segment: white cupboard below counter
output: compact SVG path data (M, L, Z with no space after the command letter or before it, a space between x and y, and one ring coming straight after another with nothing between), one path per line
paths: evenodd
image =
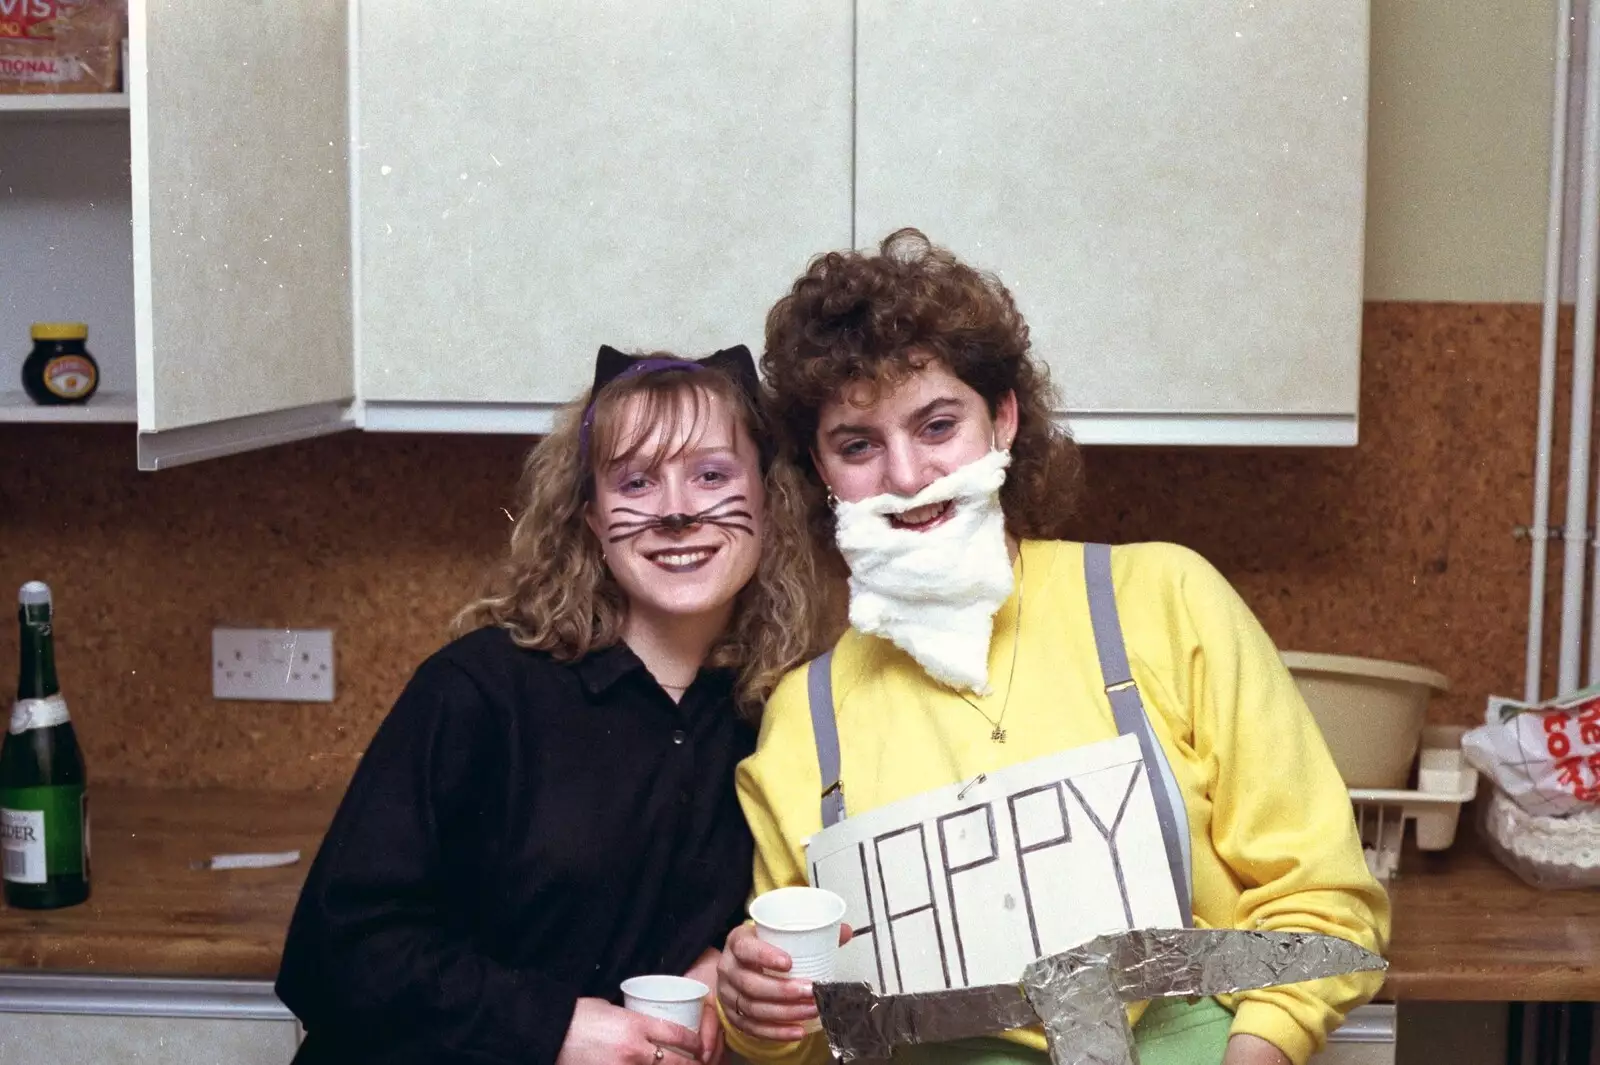
M0 1065L101 1065L106 1062L151 1063L207 1062L217 1065L288 1065L300 1041L300 1025L273 993L270 981L120 977L0 971Z

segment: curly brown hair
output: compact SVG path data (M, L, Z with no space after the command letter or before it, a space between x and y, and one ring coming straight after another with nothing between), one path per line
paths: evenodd
M587 396L566 407L553 431L534 446L525 463L520 491L524 504L512 527L508 552L487 579L482 593L459 612L453 627L457 633L486 625L505 627L520 646L543 650L566 662L619 642L628 599L603 563L602 546L584 518L593 487L593 471L580 449L580 424L589 400ZM729 625L705 664L737 670L736 696L741 712L753 720L782 675L828 645L828 622L812 591L820 579L815 547L806 532L804 477L785 456L773 456L762 461L766 506L762 552L755 576L738 595ZM659 427L658 440L680 439L690 447L711 404L727 404L758 445L771 439L770 418L725 371L705 366L698 373L660 372L612 380L596 396L591 453L613 459L639 452L643 439L623 439L618 413L627 399L641 397L641 433ZM688 418L691 432L678 434L676 418ZM660 352L650 358L675 358ZM671 456L651 456L656 463Z
M936 359L985 399L992 417L1008 391L1016 396L1019 423L1001 499L1009 531L1020 538L1065 538L1082 482L1082 457L1067 431L1052 419L1054 396L1046 367L1031 357L1029 330L1009 291L996 277L965 264L915 229L904 228L884 238L876 255L854 251L820 254L768 314L762 368L773 392L772 405L784 432L786 453L806 472L812 527L823 544L833 544L833 523L820 476L811 459L822 407L851 385L865 381L874 389L888 386Z

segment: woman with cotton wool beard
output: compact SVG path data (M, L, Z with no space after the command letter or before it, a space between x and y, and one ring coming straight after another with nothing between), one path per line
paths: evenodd
M820 255L769 314L763 364L787 447L806 470L813 496L812 529L849 571L849 629L825 657L785 677L767 706L757 751L738 770L739 793L756 840L755 892L808 883L805 844L829 823L1061 751L1138 734L1146 779L1163 824L1159 854L1148 855L1197 927L1324 933L1381 952L1389 927L1388 900L1366 868L1347 794L1319 732L1268 636L1229 584L1201 557L1174 544L1146 543L1109 548L1064 540L1080 469L1076 447L1052 420L1053 396L1009 291L911 230L892 234L875 254L848 252ZM1376 993L1382 977L1369 972L1200 1000L1162 999L1130 1013L1142 1065L1303 1065L1347 1013ZM733 1048L754 1063L821 1063L829 1057L807 981L780 979L791 959L745 925L731 933L719 970L718 1000ZM957 1065L1046 1062L1046 1041L1037 1026L965 1041L900 1048L894 1060ZM1143 710L1132 715L1111 705L1110 644L1120 639ZM1110 608L1110 636L1095 632Z

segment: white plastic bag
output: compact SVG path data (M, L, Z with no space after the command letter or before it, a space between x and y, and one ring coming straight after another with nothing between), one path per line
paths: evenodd
M1467 732L1462 741L1463 752L1470 763L1491 779L1502 794L1527 814L1543 817L1560 817L1600 808L1600 684L1547 703L1529 704L1498 697L1490 697L1485 724Z

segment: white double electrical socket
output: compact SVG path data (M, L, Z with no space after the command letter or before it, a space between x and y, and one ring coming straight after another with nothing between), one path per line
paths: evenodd
M214 627L212 641L213 693L216 699L322 702L334 701L333 632L327 629L250 629Z

